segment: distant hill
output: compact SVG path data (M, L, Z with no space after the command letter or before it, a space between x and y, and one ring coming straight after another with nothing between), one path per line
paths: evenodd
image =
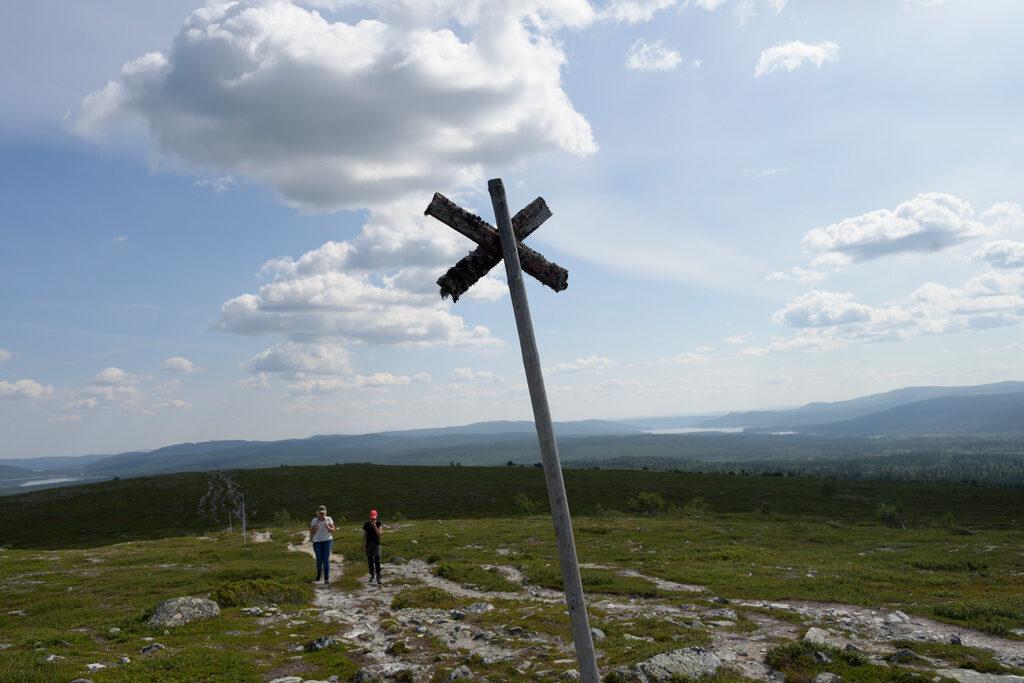
M13 479L30 478L39 474L28 469L10 465L0 464L0 480L5 479Z
M472 464L499 464L500 458L486 457L489 447L513 441L531 441L536 452L535 424L529 421L495 421L452 427L385 432L357 435L320 435L308 438L266 442L248 441L216 441L173 445L142 453L134 452L109 456L90 463L83 468L87 476L137 476L175 472L267 467L284 464L301 465L365 462L419 464L423 461L412 454L417 451L430 451L432 464L446 464L448 449L471 446L485 457ZM565 438L639 434L640 430L629 425L598 420L556 423L556 434Z
M1010 381L983 385L955 387L910 387L849 400L828 403L814 402L792 410L735 412L701 422L697 426L705 428L739 427L782 430L798 430L828 423L855 419L901 406L937 398L1024 393L1024 382Z
M1024 392L1009 394L947 396L910 403L856 418L807 427L801 430L820 434L853 436L872 435L1006 435L1013 434L1024 435Z

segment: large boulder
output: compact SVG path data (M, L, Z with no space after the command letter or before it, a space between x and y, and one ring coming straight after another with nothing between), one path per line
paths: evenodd
M153 613L147 621L147 626L161 628L174 627L219 616L220 608L215 602L209 599L196 597L181 597L168 600L161 603L154 609Z
M691 647L663 653L619 671L626 679L636 679L643 683L654 683L681 678L686 679L696 679L713 675L722 664L721 659L712 652L699 647Z

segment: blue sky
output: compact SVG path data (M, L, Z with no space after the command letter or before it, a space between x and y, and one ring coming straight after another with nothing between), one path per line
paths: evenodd
M515 208L543 195L556 214L529 242L570 270L570 289L556 295L531 282L529 291L555 419L695 413L832 400L914 384L964 384L1024 378L1024 199L1020 184L1024 148L1021 4L951 0L824 3L807 0L563 0L554 3L280 0L242 3L154 2L7 3L0 11L0 427L0 458L115 451L214 438L269 438L524 418L530 415L512 317L500 270L456 304L439 301L433 281L473 245L420 215L435 189L490 217L485 179L502 176Z

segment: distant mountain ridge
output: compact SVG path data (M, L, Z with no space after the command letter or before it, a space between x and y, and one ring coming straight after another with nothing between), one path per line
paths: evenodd
M737 427L781 430L785 429L804 430L820 425L863 417L901 406L937 398L1014 394L1024 393L1024 381L1008 381L997 383L971 386L949 387L932 386L903 388L883 393L870 395L849 400L829 403L814 402L791 410L732 412L723 416L703 421L696 426L709 429Z

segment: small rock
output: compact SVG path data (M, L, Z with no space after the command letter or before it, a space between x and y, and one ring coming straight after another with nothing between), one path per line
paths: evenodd
M816 627L810 627L803 637L803 640L818 644L827 644L831 635L823 629Z
M379 679L366 669L360 669L352 680L356 683L374 683Z
M64 657L59 655L53 654L49 654L44 657L44 661L50 663L56 662L64 659Z
M108 634L109 635L113 637L118 637L121 633L121 629L117 627L113 627L109 629Z
M712 600L713 603L718 604L729 604L730 602L727 598L721 597L714 597Z
M271 680L269 683L302 683L302 678L297 676L285 676L287 677L282 677Z
M219 616L220 608L215 602L206 598L192 597L181 597L165 601L156 606L153 613L147 621L147 626L164 628L178 626Z
M465 618L466 614L465 612L461 610L455 609L450 613L452 618L456 620L461 620Z
M785 683L787 679L785 673L778 671L774 671L769 674L768 679L769 681L773 681L779 683Z
M93 683L92 679L80 678L76 678L71 681L71 683Z
M248 607L240 610L240 613L244 615L255 616L261 616L263 613L263 609L259 607Z
M571 669L563 672L560 676L560 680L573 681L579 681L581 677L579 671L575 669Z
M296 653L300 653L305 651L305 647L300 644L296 644L289 648L288 652Z
M419 634L424 634L428 632L428 630L426 626L419 626L414 630Z
M904 648L899 649L889 657L889 661L896 663L908 663L913 662L919 659L918 655L911 650Z
M524 637L527 635L527 631L521 627L517 626L514 626L506 628L506 632L511 636L516 637Z
M141 654L146 655L162 650L166 649L164 645L156 642L150 644L145 646L140 650Z
M131 659L129 657L125 656L121 656L119 659L119 663L123 665L127 665L131 663Z
M708 611L705 617L710 617L727 620L734 621L738 619L737 613L733 609L725 608L720 608Z
M91 663L86 665L86 669L93 672L102 670L107 668L106 664L98 663Z
M478 602L470 605L466 608L466 612L476 614L481 614L492 610L495 608L492 604L484 602Z
M12 610L7 612L8 615L13 616L26 616L26 611L22 609L18 609L20 610Z
M696 679L713 675L722 664L722 660L712 652L699 647L691 647L659 654L630 668L618 670L628 681L637 678L644 682L672 680L674 677L687 679L691 678Z
M605 633L601 629L592 627L590 630L592 638L594 642L598 642L603 641L606 637Z
M707 622L715 626L722 627L730 627L735 626L735 622L728 620L714 620Z
M959 634L952 634L949 639L949 643L957 645L962 645L962 641Z
M819 674L813 679L813 683L836 683L841 680L839 676L833 673L829 672L824 672Z
M901 612L892 612L884 617L884 622L891 625L901 624L905 623L906 619L906 615Z
M306 648L308 651L313 652L319 651L333 646L339 643L337 639L327 636L322 636L308 644Z
M846 652L859 653L863 652L860 648L855 645L851 643L847 643L844 648Z
M816 651L814 654L815 661L821 664L830 664L832 660L828 655L820 651Z
M450 672L447 681L452 681L468 679L472 676L472 672L467 665L461 665Z

